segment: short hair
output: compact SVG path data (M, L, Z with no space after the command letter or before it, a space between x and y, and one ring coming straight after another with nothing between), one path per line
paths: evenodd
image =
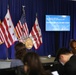
M76 42L76 40L72 39L70 42L70 46L73 50L74 46L73 48L73 43Z
M22 42L18 42L15 46L15 50L16 52L24 48L25 48L25 46Z
M65 48L60 48L57 52L56 56L56 60L59 61L59 59L60 55L64 54L68 54L71 53L69 49Z
M26 48L24 44L22 42L18 42L15 46L15 55L17 59L23 60L24 55L26 54Z

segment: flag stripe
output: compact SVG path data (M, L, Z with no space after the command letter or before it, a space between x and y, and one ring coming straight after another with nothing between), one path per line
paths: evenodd
M24 41L24 39L28 37L29 33L28 27L26 22L25 15L26 14L22 14L21 18L17 24L15 28L17 34L19 38L19 39ZM21 40L21 42L22 42L22 41Z
M20 33L20 39L23 34L22 29L22 25L20 21L19 22L18 24L20 25L18 25Z
M4 42L3 37L1 31L1 27L2 25L0 21L0 44L2 44Z
M4 22L2 23L4 27L3 28L7 27L6 28L5 30L7 31L5 31L8 41L9 44L12 44L13 40L10 34L9 29L7 22L7 19L4 19ZM6 32L7 32L7 33L6 34ZM8 36L9 36L9 37L8 38Z
M8 49L16 40L17 42L17 38L14 32L14 27L10 14L9 10L8 8L7 13L2 23L2 25L1 32L5 43Z
M2 44L4 41L3 37L1 33L1 28L0 31L0 43Z
M37 49L38 45L38 42L37 42L35 33L32 29L31 34L33 38L33 42L36 49Z
M3 25L5 24L2 24L2 28L1 32L3 37L4 37L4 40L7 46L10 45L8 41L8 37L7 36L8 34L6 28L8 28ZM8 44L7 45L7 43L8 43Z
M37 37L36 37L38 41L39 45L41 43L39 33L38 34L39 30L37 30L37 25L34 26L35 33Z
M15 27L15 31L16 30L18 37L19 35L19 39L22 35L21 28L20 22L16 24L18 25Z
M28 28L26 23L23 24L24 32L24 36L28 36Z
M0 31L1 31L4 41L6 44L7 47L8 45L5 38L5 36L6 38L5 33L4 34L2 28Z
M42 39L41 30L39 26L37 16L35 22L35 23L33 27L32 26L32 31L30 33L30 37L32 37L32 39L35 49L38 49L42 43Z

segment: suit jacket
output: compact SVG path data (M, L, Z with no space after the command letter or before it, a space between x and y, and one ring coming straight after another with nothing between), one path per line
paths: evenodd
M12 58L10 67L15 67L24 65L23 64L23 62L21 60L17 59L13 59Z
M71 56L70 60L64 65L65 75L76 75L76 55L72 55L74 56Z

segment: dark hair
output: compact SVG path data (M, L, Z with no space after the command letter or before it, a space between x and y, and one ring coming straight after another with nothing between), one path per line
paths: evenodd
M74 39L70 41L70 46L73 50L74 46L73 48L73 43L76 42L76 39L75 41Z
M66 54L71 53L69 49L65 48L60 48L58 51L57 49L56 60L59 61L59 58L61 54Z
M28 67L29 65L30 70L29 71L29 75L49 75L45 73L47 72L45 72L41 62L39 58L39 55L34 52L30 52L26 53L26 55L24 57L23 62L25 66L27 62ZM51 72L50 73L51 75Z
M24 44L22 42L18 42L15 46L15 55L17 59L23 60L24 55L26 54L26 48Z

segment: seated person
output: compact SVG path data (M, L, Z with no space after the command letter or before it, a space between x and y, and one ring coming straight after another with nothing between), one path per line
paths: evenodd
M15 53L16 59L12 59L11 62L11 67L14 67L23 65L23 61L22 63L23 58L26 53L26 48L24 44L20 42L18 42L15 46Z
M59 61L57 62L59 62L63 65L64 69L63 75L76 75L76 65L75 67L76 63L76 55L75 55L68 50L67 48L60 48L57 53L56 59Z
M23 61L24 65L24 69L27 75L52 75L51 72L49 73L45 71L40 60L38 55L34 52L30 52L26 53L26 55L24 57Z
M76 54L76 39L75 41L74 39L70 41L71 52L74 54Z
M21 42L18 42L15 46L15 53L16 59L12 59L11 62L11 68L14 68L16 72L17 75L25 75L24 68L23 67L24 65L22 61L23 61L23 58L26 53L26 49L25 45Z

